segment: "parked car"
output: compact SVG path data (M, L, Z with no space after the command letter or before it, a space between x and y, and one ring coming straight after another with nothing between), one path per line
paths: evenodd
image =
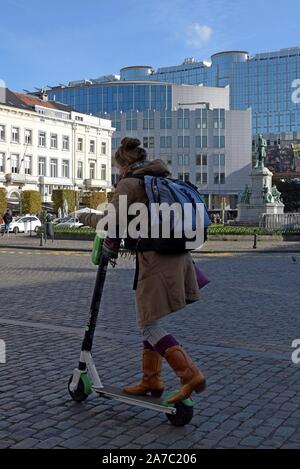
M14 232L15 234L23 232L28 231L33 231L37 232L39 227L41 226L41 222L40 221L36 216L30 215L25 215L27 216L22 216L18 218L13 218L13 220L10 225L9 230L9 232ZM1 226L1 232L4 231L5 226L3 223Z
M75 227L77 228L83 226L83 223L80 222L78 218L76 218L72 217L65 220L60 222L61 223L56 224L56 227L66 228Z

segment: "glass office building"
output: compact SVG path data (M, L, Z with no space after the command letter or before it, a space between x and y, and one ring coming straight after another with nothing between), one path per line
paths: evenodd
M68 104L83 112L96 114L104 112L153 109L151 110L170 110L172 106L170 83L176 84L205 85L211 87L219 87L230 86L230 110L245 110L251 107L252 113L252 130L254 135L262 133L269 139L271 144L277 143L281 140L292 141L300 141L300 103L292 99L297 85L300 97L300 46L267 53L259 53L252 56L246 51L230 51L220 52L212 55L209 61L198 61L192 58L187 59L180 65L160 68L155 71L151 66L138 66L126 67L121 70L120 76L114 75L75 82L70 82L66 87L54 87L48 91L49 97ZM149 80L158 84L147 85Z
M229 86L213 87L195 85L170 83L153 80L154 72L152 68L147 66L124 67L119 76L103 77L96 79L71 82L66 86L57 86L47 91L49 98L68 104L81 112L94 114L98 116L111 119L115 131L112 140L112 153L116 150L124 136L138 137L146 149L150 160L160 158L166 163L173 177L188 180L198 186L211 210L220 210L222 207L228 211L236 209L239 194L249 182L249 175L251 168L251 110L231 111L229 105ZM116 184L117 172L112 166L112 183Z
M145 83L136 81L127 83L118 81L105 83L90 83L83 82L76 85L71 85L66 87L54 88L48 91L49 99L53 99L60 102L67 103L79 112L90 113L96 115L118 111L126 112L130 110L142 111L146 109L155 110L170 110L172 107L172 85L161 83Z
M197 84L202 83L209 86L221 86L230 85L230 109L252 109L253 134L263 133L271 139L300 140L300 103L295 102L292 98L296 85L296 80L300 80L300 46L267 53L261 53L251 56L245 51L228 51L214 54L208 62L199 62L194 59L186 59L182 65L164 68L160 68L151 75L151 79L168 82Z

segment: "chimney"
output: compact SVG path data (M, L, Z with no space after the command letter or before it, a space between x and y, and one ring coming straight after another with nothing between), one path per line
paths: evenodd
M0 103L5 104L6 104L6 86L4 80L0 80Z

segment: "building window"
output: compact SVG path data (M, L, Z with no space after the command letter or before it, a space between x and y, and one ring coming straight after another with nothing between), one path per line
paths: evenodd
M196 173L196 184L199 185L203 185L207 184L207 174L206 172L202 172L200 173Z
M78 161L77 166L77 177L78 179L82 179L83 177L83 163L82 161Z
M189 148L190 146L190 137L188 136L178 136L178 147L181 148Z
M160 117L160 129L171 129L172 127L172 116L171 111L167 111L163 112L162 110Z
M179 172L178 175L178 179L186 181L189 181L190 179L190 175L189 173L185 173Z
M62 177L69 178L69 161L67 160L63 160L62 163Z
M54 178L58 177L58 168L57 159L51 159L50 162L50 176L52 177L56 177Z
M198 129L207 129L207 118L202 118L198 117L196 118L195 119L195 128Z
M127 118L126 119L126 130L129 131L137 130L137 115L136 111L128 111L126 114Z
M83 138L78 138L77 143L77 151L81 151L82 153L83 149Z
M213 165L216 166L225 166L225 156L224 154L220 154L218 155L213 155Z
M94 154L95 152L95 140L90 140L90 150L89 148L90 153Z
M57 134L51 134L51 138L50 143L51 141L50 145L52 149L57 149L58 147L58 138Z
M14 173L19 173L19 155L15 154L12 154L11 157L11 172Z
M101 166L101 180L106 180L106 166L107 165L103 164Z
M178 110L177 127L179 129L189 129L190 125L189 113L189 109L180 109Z
M62 139L62 149L65 150L69 150L69 136L63 136Z
M207 154L197 154L196 157L196 165L199 166L207 166Z
M225 184L225 173L221 172L223 173L214 173L214 184Z
M0 141L5 141L6 138L6 134L5 125L0 125Z
M46 132L40 131L39 132L39 146L42 147L46 147Z
M19 129L18 127L12 127L12 143L19 143L20 138L20 134Z
M31 173L31 156L27 156L29 155L25 156L24 161L24 173L28 175L32 174Z
M154 137L144 137L143 140L143 147L146 148L154 148Z
M101 142L101 154L105 154L106 156L107 150L107 146L106 142Z
M113 137L112 140L112 149L116 149L120 146L121 138L117 137Z
M24 140L26 145L32 145L32 130L28 129L25 129L24 136Z
M5 171L5 153L0 153L0 172L4 173Z
M181 166L188 166L190 163L189 155L184 155L180 154L179 156L178 154L178 165Z
M95 179L95 162L90 162L89 167L90 180L91 179Z
M75 120L79 121L83 121L83 117L81 116L76 115L75 118Z
M172 137L170 136L163 136L165 137L160 137L160 147L163 148L171 148L172 146Z
M225 136L214 136L213 139L213 147L216 148L224 148L225 146Z
M154 111L152 110L147 110L149 111L144 111L143 116L143 129L145 130L154 129Z
M207 136L196 136L195 139L195 144L196 148L207 148Z
M39 176L46 176L46 158L44 157L39 157L38 164L38 168Z

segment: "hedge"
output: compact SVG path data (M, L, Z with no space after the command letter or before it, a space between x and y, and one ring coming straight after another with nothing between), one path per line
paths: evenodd
M94 209L97 209L99 205L107 202L107 196L105 192L104 192L95 191L84 194L82 197L82 204L87 207Z
M41 209L41 197L40 192L33 190L25 190L21 192L21 207L22 213L26 213L35 214L40 213Z
M7 193L5 188L0 188L0 215L3 215L7 207Z

